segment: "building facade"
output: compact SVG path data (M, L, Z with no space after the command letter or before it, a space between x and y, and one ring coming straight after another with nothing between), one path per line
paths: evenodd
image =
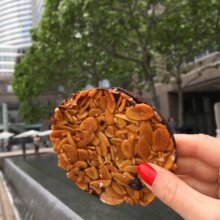
M18 130L18 126L21 122L18 112L19 104L13 92L11 83L13 78L14 68L16 61L17 57L25 53L26 49L30 47L31 43L30 30L32 26L32 7L31 0L1 0L0 9L0 130L12 130L10 129Z
M31 45L30 29L33 27L37 27L42 16L44 5L44 0L1 0L0 9L0 131L13 129L18 130L23 126L18 114L19 104L13 92L11 82L13 78L14 68L16 58L24 53ZM197 57L192 71L183 76L183 88L184 98L183 102L184 106L184 123L191 128L194 133L202 132L208 134L215 135L216 126L214 114L214 107L215 103L220 102L220 72L218 68L208 68L198 75L202 62L202 66L206 66L211 63L220 62L220 58L219 53L209 53L205 52L201 57ZM156 84L156 90L159 102L159 111L163 114L166 119L170 116L172 116L177 120L178 105L177 90L175 83L171 83L166 85L162 84Z
M43 13L44 5L44 0L34 0L36 1L32 1L32 12L33 22L33 26L34 28L37 27L41 19Z
M8 130L11 123L14 124L20 123L20 119L18 115L18 102L13 92L12 86L11 83L13 77L14 67L17 58L22 52L15 46L4 45L0 45L0 130Z
M32 15L31 0L1 0L0 9L0 44L7 45L13 45L18 47L25 48L29 47L31 44L30 32L29 31L32 26Z
M187 132L196 133L204 133L216 136L217 130L217 126L214 108L215 104L220 102L220 52L214 52L210 53L204 53L204 55L200 57L197 57L193 64L192 71L182 76L183 102L184 122L182 128L187 130ZM164 116L167 120L170 116L174 117L176 122L178 121L178 102L177 87L174 82L166 85L162 84L157 84L156 87L157 94L160 104L160 111Z

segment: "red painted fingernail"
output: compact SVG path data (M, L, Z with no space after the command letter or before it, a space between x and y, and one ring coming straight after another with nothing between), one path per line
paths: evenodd
M153 183L157 174L155 170L149 165L145 163L142 163L141 165L140 163L137 169L138 174L141 178L142 179L149 185L152 186Z

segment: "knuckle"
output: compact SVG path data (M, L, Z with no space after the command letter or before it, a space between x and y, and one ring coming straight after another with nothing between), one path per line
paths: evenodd
M178 189L178 183L173 181L169 181L164 185L163 189L162 198L161 198L163 202L167 204L171 204L175 202L176 200L177 193Z
M207 139L208 135L201 133L199 135L198 133L198 137L201 139L199 140L203 140L202 141Z

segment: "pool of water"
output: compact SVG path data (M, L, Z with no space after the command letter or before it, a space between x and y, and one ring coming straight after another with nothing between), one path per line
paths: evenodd
M137 206L133 206L125 204L114 206L107 205L103 203L97 198L77 188L72 182L67 179L64 171L60 169L57 165L57 160L55 154L43 154L45 155L34 156L36 155L28 156L24 159L21 157L16 157L9 160L35 180L42 186L51 193L83 219L87 220L110 220L114 219L121 220L140 220L144 219L155 220L161 219L166 220L177 220L182 218L177 214L158 200L155 200L153 203L146 207Z

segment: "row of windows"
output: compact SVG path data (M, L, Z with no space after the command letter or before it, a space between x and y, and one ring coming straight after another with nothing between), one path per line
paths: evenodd
M0 46L0 52L5 52L12 53L16 53L17 52L17 48L1 48Z
M28 11L23 11L18 14L19 13L12 13L7 16L8 17L4 16L6 17L1 17L0 25L2 26L7 24L11 22L12 21L20 21L21 18L24 17L31 19L32 19L32 14L30 10L26 10Z
M7 44L15 46L26 47L32 46L31 45L31 38L29 37L25 37L27 38L12 40L7 42Z
M29 38L30 40L30 33L28 32L19 34L15 35L12 35L7 38L6 37L0 40L0 44L10 44L9 42L16 40L17 42L17 40L19 41L23 41L24 38Z
M7 21L10 20L10 21L13 20L19 20L24 17L32 18L32 14L31 10L23 10L18 13L16 12L10 13L4 16L1 16L1 18L0 22L1 26L8 23Z
M13 69L14 67L14 65L1 65L0 63L0 69Z
M19 26L15 25L15 28L12 28L8 27L10 28L5 28L3 31L1 28L1 33L2 33L4 34L0 35L0 37L2 37L7 34L4 33L11 33L19 29L21 30L29 28L30 30L31 24L30 22L23 25L21 25Z
M31 27L32 21L30 20L26 20L28 21L23 22L25 21L22 21L22 24L18 23L14 23L6 26L0 29L2 31L0 32L5 32L9 31L13 29L20 28Z
M6 23L2 25L0 23L0 30L4 28L10 26L8 25L12 25L17 24L17 26L21 25L23 23L31 22L31 17L30 16L26 16L24 17L23 17L18 20L17 18L12 20L10 20Z
M30 27L26 27L25 29L10 30L12 31L8 33L4 33L4 31L2 35L0 33L0 37L1 41L6 40L8 40L16 36L20 36L18 37L22 36L20 37L25 36L23 37L27 36L27 32L29 34Z
M5 8L5 6L9 6L8 5L10 6L16 4L22 5L22 4L26 3L30 3L30 0L18 0L20 1L16 0L1 0L1 6Z
M11 7L9 8L5 10L6 9L2 10L0 7L0 16L3 18L11 15L12 14L18 14L24 11L30 11L32 10L31 5L23 5L19 6L17 5L13 7Z
M7 7L1 7L0 10L0 16L4 16L3 15L11 13L12 11L16 11L24 9L29 9L30 11L31 7L30 3L23 3L22 5L18 5L18 3L11 5L7 5Z
M7 13L3 15L0 14L1 20L4 21L15 17L22 16L23 16L27 14L31 14L32 16L31 9L32 8L29 8L25 9L17 9L13 11Z
M16 59L16 57L8 56L0 56L0 61L15 61Z
M8 71L2 70L0 70L0 77L8 76L12 76L13 72L15 71L11 69L6 70Z
M19 14L24 11L31 11L31 7L30 6L26 7L28 6L23 7L19 6L19 7L17 6L6 10L5 12L5 9L2 13L0 9L0 16L3 20L6 19L7 19L13 15L15 15Z
M7 27L8 25L15 24L17 23L18 27L21 23L25 22L30 21L32 20L31 13L30 15L26 15L24 16L18 17L11 19L8 20L3 23L4 22L0 23L0 29L3 28Z

